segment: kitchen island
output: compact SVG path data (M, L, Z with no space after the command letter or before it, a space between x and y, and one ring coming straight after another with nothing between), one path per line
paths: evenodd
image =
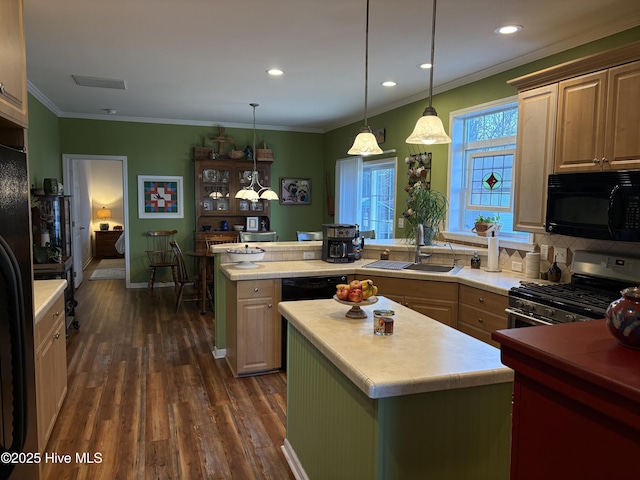
M398 479L433 478L442 479L509 478L509 436L513 372L500 363L499 350L383 297L379 297L378 303L361 308L369 315L366 319L356 320L344 317L349 307L330 299L279 303L279 311L289 322L287 364L287 435L283 449L293 470L302 478ZM391 309L395 311L394 335L384 337L373 335L373 309Z

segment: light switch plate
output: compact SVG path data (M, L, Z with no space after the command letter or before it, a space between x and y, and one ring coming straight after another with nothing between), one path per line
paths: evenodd
M308 260L316 259L315 258L315 252L303 252L303 259Z
M542 260L548 260L549 250L549 246L545 244L541 244L540 247L540 252Z
M522 262L516 261L512 261L512 271L517 272L522 272Z
M554 247L554 260L559 263L566 264L567 262L567 248L565 247Z
M397 224L398 228L404 228L404 218L398 218Z

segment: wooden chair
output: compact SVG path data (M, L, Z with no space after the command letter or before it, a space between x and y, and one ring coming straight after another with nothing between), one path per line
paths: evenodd
M206 247L209 252L212 245L224 244L229 243L238 243L238 236L234 235L216 235L214 236L209 236L205 237Z
M149 265L151 269L150 277L148 283L148 288L152 289L155 281L157 268L170 268L172 273L174 284L178 287L177 274L176 269L177 265L175 257L170 244L174 239L177 230L165 231L147 231L149 248L146 252L149 260Z
M240 242L276 242L278 239L277 232L273 231L268 232L239 232L239 236Z
M297 240L300 241L304 241L323 240L323 232L321 231L298 231L296 232L297 236Z
M180 248L176 241L171 241L170 245L176 261L177 277L177 283L178 287L176 299L176 312L177 312L183 300L184 286L191 284L197 291L199 286L200 278L198 277L193 277L189 276L181 249ZM200 298L198 293L193 298L189 297L183 301L198 301Z

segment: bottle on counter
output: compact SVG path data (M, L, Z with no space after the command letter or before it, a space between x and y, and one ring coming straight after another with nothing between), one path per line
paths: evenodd
M472 257L470 262L471 266L471 268L475 269L479 269L481 265L481 259L479 256L477 251L474 251L473 257Z

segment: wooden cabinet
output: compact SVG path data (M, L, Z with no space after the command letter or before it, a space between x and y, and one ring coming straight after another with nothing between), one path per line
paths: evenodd
M116 242L124 232L122 231L101 231L94 231L95 237L95 258L101 259L104 258L124 258L124 255L119 253L116 249L115 244Z
M229 230L233 231L233 225L238 224L246 226L247 217L259 217L258 225L266 230L270 229L269 210L269 200L261 200L254 202L235 198L236 192L250 184L253 170L253 160L209 160L212 149L204 148L194 148L196 227L196 248L205 248L204 237L220 228L223 220L228 222ZM270 162L261 161L256 163L260 183L264 186L271 186L270 173ZM210 228L209 233L203 228Z
M516 187L514 193L514 230L535 233L545 233L544 224L546 219L547 185L548 175L553 172L558 88L557 83L522 92L518 96L518 128L517 133L515 166L514 171Z
M494 346L499 347L498 343L491 339L491 333L496 330L508 328L508 318L505 310L508 305L508 297L472 287L464 285L459 285L459 306L458 329L465 333Z
M25 50L23 20L23 0L3 0L0 4L0 116L23 127L27 127L27 99Z
M226 359L234 375L241 375L266 372L281 368L281 318L277 308L278 303L281 297L281 280L262 280L233 282L227 279L226 292L227 314L227 344Z
M36 378L36 398L38 423L38 451L44 451L67 391L67 373L64 296L61 292L54 303L35 326L34 332L36 348L35 358Z
M379 294L408 307L420 313L456 329L458 312L458 287L456 283L422 280L393 278L389 277L372 276L366 277L359 275L356 277L360 279L370 278L379 289Z
M640 454L640 379L638 373L638 352L620 345L607 330L604 319L586 322L567 323L548 327L535 327L504 330L494 333L494 338L500 342L502 362L514 370L512 430L510 480L536 480L545 478L588 479L624 479L637 477L637 459Z
M596 72L559 82L558 120L555 169L556 173L635 169L640 169L640 113L637 106L640 101L640 61L639 61Z

